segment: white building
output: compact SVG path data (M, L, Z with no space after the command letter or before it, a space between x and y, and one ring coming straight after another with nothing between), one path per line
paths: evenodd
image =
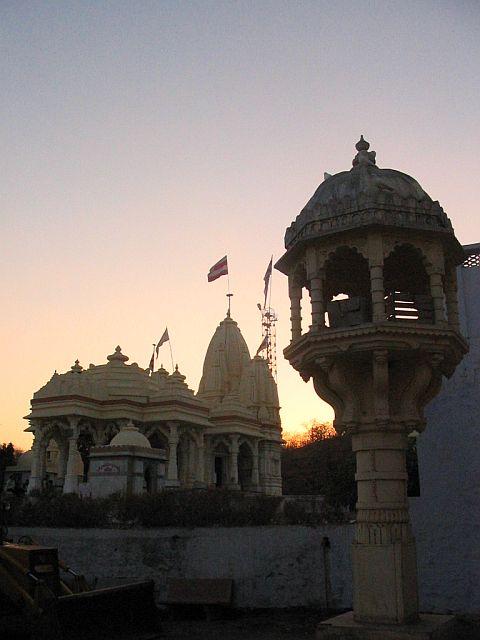
M219 487L275 495L281 495L281 468L280 455L281 433L277 388L266 361L258 356L251 358L247 345L235 321L227 316L218 326L208 346L198 393L189 388L177 366L172 374L161 368L151 374L136 363L127 364L129 359L118 346L107 358L107 363L83 368L77 360L68 372L61 374L55 372L50 380L32 396L28 430L35 436L32 451L27 457L31 464L28 490L40 489L48 474L52 476L48 456L53 447L58 449L53 482L65 492L77 492L79 483L78 465L79 453L83 462L83 481L89 481L90 449L93 460L122 428L133 424L147 439L153 450L164 450L165 477L150 484L146 481L142 486L194 488Z

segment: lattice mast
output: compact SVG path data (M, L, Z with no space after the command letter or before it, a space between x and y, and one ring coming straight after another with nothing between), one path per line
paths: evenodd
M259 349L256 353L264 352L268 366L275 380L277 380L276 343L276 323L278 318L275 311L271 305L272 279L273 255L266 270L264 278L264 300L263 307L260 303L256 304L261 313L262 341Z
M270 370L276 381L277 377L276 348L276 326L277 316L275 310L269 305L268 307L264 307L261 309L262 335L266 345L265 352L266 350L266 359Z

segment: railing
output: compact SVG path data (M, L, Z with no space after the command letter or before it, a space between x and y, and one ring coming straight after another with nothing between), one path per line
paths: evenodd
M433 301L431 296L423 294L412 294L404 292L394 291L386 295L385 302L387 320L392 321L402 320L422 322L430 324L434 322L434 316Z

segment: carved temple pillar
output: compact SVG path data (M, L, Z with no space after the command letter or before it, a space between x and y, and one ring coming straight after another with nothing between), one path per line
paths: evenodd
M69 417L68 420L72 433L68 440L68 454L65 479L63 489L63 493L77 493L78 489L78 479L76 465L77 465L78 451L77 445L78 435L78 426L80 419L76 417Z
M179 486L178 471L177 454L179 439L178 428L180 423L176 422L168 422L167 425L169 429L168 441L169 451L167 470L166 486Z
M41 452L42 454L39 438L36 434L32 446L32 463L29 480L28 487L28 494L35 490L40 490L42 487L41 464Z
M229 488L234 489L239 489L240 487L239 482L238 469L239 437L236 435L230 435L229 463L230 478L229 481Z
M67 468L68 452L68 443L63 442L59 444L59 452L57 464L57 475L56 482L57 486L63 487L64 482Z
M259 460L258 441L254 440L253 444L252 461L252 471L251 480L254 490L258 492L259 486Z
M203 434L202 433L199 437L197 448L197 456L196 477L196 481L197 485L204 486L205 484L205 446Z
M290 318L291 322L291 340L293 341L301 337L302 331L301 305L302 293L302 287L297 284L296 283L293 278L289 278L289 286L290 308L291 314Z
M408 511L406 458L407 438L403 432L375 431L376 427L372 424L372 431L352 436L352 448L356 455L356 476L358 495L355 540L353 546L354 602L354 619L359 622L385 623L390 624L415 622L418 617L418 596L415 542L412 534Z
M382 322L386 320L385 297L383 266L383 249L381 236L373 235L369 237L369 260L370 282L372 310L372 322Z
M324 294L323 283L324 281L322 272L318 272L315 276L310 279L310 294L312 310L312 330L322 330L325 326L325 311Z

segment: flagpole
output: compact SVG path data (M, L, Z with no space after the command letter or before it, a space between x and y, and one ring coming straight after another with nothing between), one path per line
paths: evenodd
M273 275L273 255L272 253L271 260L272 268L270 274L270 279L269 302L269 310L271 307L271 297L272 293Z
M153 362L153 366L151 370L150 375L153 374L155 365L155 349L156 345L157 344L153 343L153 350L152 357L151 361Z
M227 317L229 317L230 319L231 313L231 298L233 295L230 290L230 283L229 276L228 261L227 264L227 292L226 296L228 299L228 304Z
M168 334L169 336L169 340L168 338L170 352L171 358L172 370L172 374L174 371L174 364L172 348L171 343L171 339L169 334Z

